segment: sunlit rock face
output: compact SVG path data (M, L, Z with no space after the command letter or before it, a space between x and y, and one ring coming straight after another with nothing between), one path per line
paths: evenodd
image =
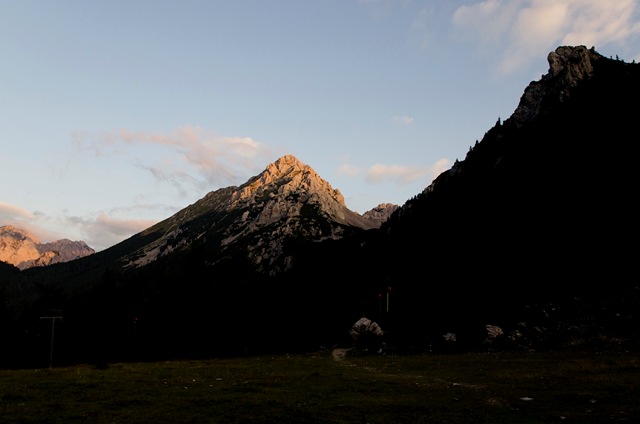
M37 247L39 241L25 232L11 226L5 226L0 229L0 260L11 264L22 269L27 267L21 264L34 261L41 257Z
M227 209L244 209L250 213L245 213L246 228L242 229L238 233L230 235L226 242L233 240L242 233L251 232L259 228L287 219L302 217L306 214L310 215L313 211L304 210L304 208L313 205L318 214L336 223L367 229L376 227L375 223L348 209L345 204L343 196L338 189L333 189L330 184L319 176L311 167L302 163L292 155L286 155L271 164L259 175L251 179L232 194ZM336 228L329 233L319 234L320 238L339 238L341 231ZM287 226L291 231L292 221Z
M399 205L388 203L383 203L368 211L363 214L363 217L372 223L375 223L375 226L378 227L388 219L399 207Z
M13 265L22 270L36 266L44 266L56 263L69 261L95 253L93 249L88 246L82 241L73 241L66 239L58 240L53 242L41 244L38 239L23 230L10 226L0 227L0 260Z
M187 248L198 242L214 244L217 251L223 254L241 249L258 269L272 273L276 273L289 268L292 259L284 247L287 240L300 239L311 241L335 240L344 237L346 231L376 229L398 206L385 203L362 215L347 208L342 194L323 179L309 166L301 162L294 155L285 155L267 166L263 172L251 178L243 185L224 188L208 193L205 197L162 222L146 230L142 234L162 233L162 235L129 257L129 266L142 266L174 251Z

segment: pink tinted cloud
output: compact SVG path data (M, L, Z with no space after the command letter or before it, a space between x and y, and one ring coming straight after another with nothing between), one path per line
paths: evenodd
M392 121L397 124L404 125L410 125L413 123L414 119L413 117L405 115L401 116L396 116L392 117Z
M10 225L25 231L38 241L43 242L54 241L59 235L54 231L48 230L44 224L48 221L48 217L39 212L31 212L18 206L3 202L0 202L0 226Z
M30 212L18 206L17 206L3 202L0 202L0 219L5 220L9 220L24 219L29 220L34 219L34 215Z
M361 173L361 170L357 167L347 163L343 163L338 169L338 175L356 176L357 175Z
M507 74L516 71L537 59L535 53L545 55L559 45L582 45L598 47L610 43L616 43L638 51L633 38L640 35L640 23L638 19L638 0L486 0L459 7L453 15L452 22L455 28L483 47L489 45L504 44L502 61L499 66L500 73Z
M204 186L236 184L239 178L245 178L263 167L272 152L269 148L249 137L221 136L197 126L185 126L168 133L164 133L123 129L94 136L79 131L72 135L72 143L78 153L91 152L96 156L121 155L128 156L138 166L147 170L160 182L170 182L175 185L194 184ZM133 148L149 149L146 154Z
M87 216L83 217L75 216L71 216L63 217L62 219L70 229L91 247L98 251L102 250L116 244L125 238L138 233L150 227L159 221L155 220L127 219L122 219L114 217L112 211L108 212L103 211L94 216Z
M449 161L445 159L441 159L431 166L427 167L423 167L377 164L371 166L368 170L365 177L367 182L375 184L390 181L400 185L405 185L423 179L425 180L429 178L433 179L448 167Z
M100 213L97 217L92 225L92 228L99 228L94 232L101 232L115 237L120 239L124 236L126 236L140 232L154 225L158 221L154 220L126 219L118 219L104 213Z

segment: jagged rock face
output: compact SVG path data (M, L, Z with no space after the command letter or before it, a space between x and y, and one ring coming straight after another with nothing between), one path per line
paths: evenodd
M388 203L383 203L368 211L363 214L364 218L371 222L375 222L377 224L376 227L380 227L399 207L399 205Z
M45 243L38 246L38 249L43 255L49 252L52 252L56 254L56 262L66 262L95 253L95 250L91 248L83 241L74 241L67 239L61 239L49 243Z
M337 223L365 229L373 228L377 225L345 207L343 195L324 180L309 166L302 163L292 155L286 155L267 167L264 172L248 181L233 194L228 209L245 209L243 220L247 225L238 234L232 234L225 242L229 242L243 233L278 222L285 218L298 217L304 215L303 208L312 205L317 205L317 212ZM340 228L335 228L336 233L317 235L321 238L340 238Z
M594 64L604 57L592 49L588 49L584 46L561 46L549 53L547 59L549 66L549 71L538 81L531 82L525 90L518 106L508 121L517 126L534 119L544 108L543 102L551 100L562 102L570 95L570 90L582 81L591 77L594 71Z
M546 78L554 78L561 77L563 86L568 87L575 86L580 81L593 75L593 62L603 57L593 49L589 50L584 46L559 46L556 50L549 53L547 59L550 66L549 72Z
M41 244L37 239L26 232L12 226L0 227L0 260L13 265L22 270L28 268L36 266L44 266L61 262L65 262L95 253L94 250L81 241L73 241L65 239L60 240L49 243Z
M26 267L20 264L27 262L31 262L40 258L40 254L37 248L39 241L26 233L11 226L5 226L0 229L0 260L4 262L9 263L21 269Z
M355 229L364 230L377 228L398 206L389 204L381 205L363 216L346 208L343 195L322 178L310 167L291 155L285 155L266 167L264 171L238 187L233 186L208 193L204 198L143 233L163 232L162 236L139 251L129 259L129 265L141 266L178 249L187 248L197 241L215 240L223 254L242 246L251 262L264 272L276 273L289 267L292 259L284 250L285 241L297 238L313 241L342 238L345 232Z

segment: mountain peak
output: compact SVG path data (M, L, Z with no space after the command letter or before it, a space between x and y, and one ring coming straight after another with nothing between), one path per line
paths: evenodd
M95 253L94 250L81 241L74 242L67 239L58 240L53 242L42 244L34 237L24 230L15 227L10 225L0 227L0 261L14 265L20 269L24 269L36 266L45 266L50 264L69 261L75 259Z
M271 164L266 167L265 172L276 174L285 174L294 170L302 170L306 168L310 168L309 166L304 164L291 154L288 154L281 157Z
M566 85L574 86L581 80L588 78L593 74L593 68L594 62L602 58L600 54L596 52L594 48L588 49L582 46L561 46L548 54L547 59L549 66L549 73L542 78L556 78L560 77Z
M145 234L161 234L159 238L145 246L138 252L126 260L131 264L141 266L176 249L189 246L193 240L214 240L212 250L233 249L242 244L247 250L249 259L254 263L274 271L279 268L278 261L286 261L283 247L287 239L302 238L312 241L341 238L347 233L380 227L382 221L391 213L392 209L386 208L365 217L348 209L341 193L318 175L314 169L300 161L294 155L284 155L267 166L265 170L238 187L229 187L211 192L194 204L180 211L172 217L145 231Z
M0 236L10 236L16 239L26 240L26 239L30 240L34 243L39 243L39 240L37 238L26 231L18 228L11 225L6 225L1 227L0 228Z
M548 54L547 59L549 66L548 74L542 75L540 80L531 82L526 88L515 111L508 120L518 127L536 117L541 111L546 109L545 104L549 102L562 102L569 97L572 89L593 75L596 64L603 56L596 52L593 47L588 49L584 46L560 46Z
M294 156L289 154L281 157L267 166L263 172L258 176L263 183L270 183L277 180L293 176L298 173L304 173L319 177L315 171L310 166L303 163Z
M234 202L244 202L253 198L257 195L268 193L281 195L293 192L298 193L319 194L327 200L334 201L344 207L345 203L344 198L340 191L334 188L326 181L319 176L314 169L298 160L295 156L289 154L281 157L267 166L263 172L249 180L241 186L234 196ZM302 195L304 200L307 195Z

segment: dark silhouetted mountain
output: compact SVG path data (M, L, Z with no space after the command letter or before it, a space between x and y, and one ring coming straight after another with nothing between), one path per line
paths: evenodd
M538 81L529 83L514 114L503 122L499 121L469 151L464 159L442 174L423 192L407 202L382 226L380 245L389 261L389 279L397 286L396 299L406 289L405 304L398 304L396 309L408 314L404 321L417 321L441 331L458 331L476 318L476 325L497 324L522 332L518 322L555 330L557 339L581 338L606 339L605 334L616 334L626 341L635 337L628 329L637 327L638 288L634 278L638 207L635 199L639 183L634 144L635 125L640 108L635 98L640 94L640 69L638 65L603 57L592 48L562 46L549 54L550 71ZM427 311L422 314L413 314L415 310Z

